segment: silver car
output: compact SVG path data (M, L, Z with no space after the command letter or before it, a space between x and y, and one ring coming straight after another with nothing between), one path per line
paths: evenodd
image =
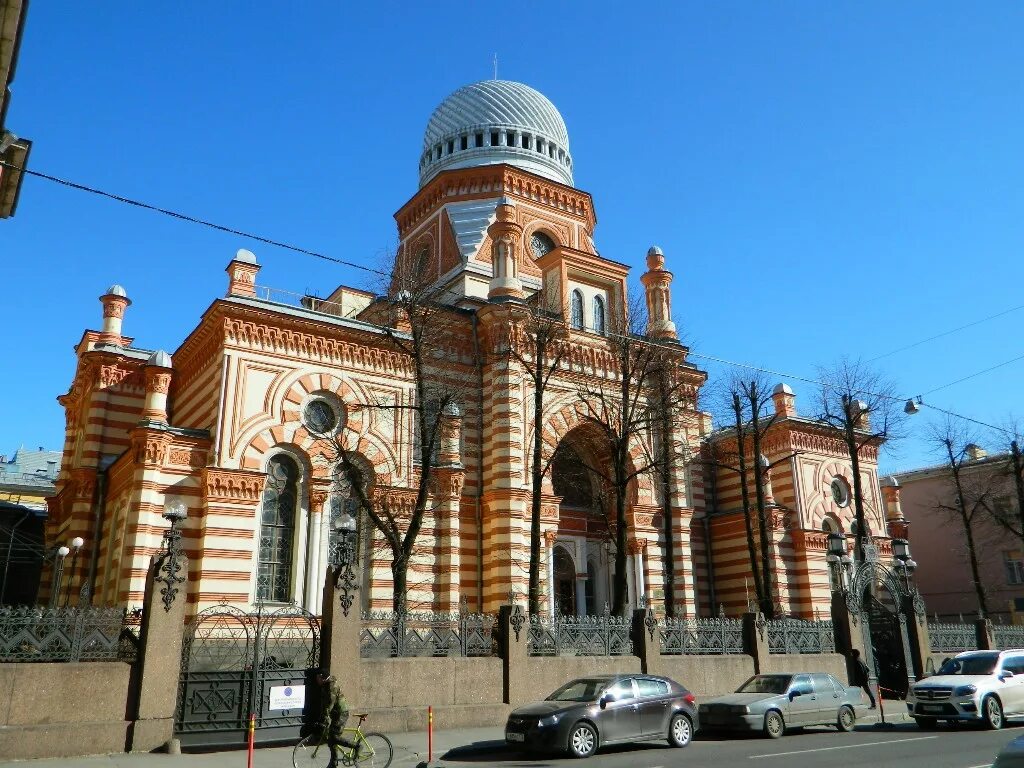
M841 731L852 731L856 721L855 706L861 702L860 689L847 687L831 675L818 673L781 673L756 675L745 682L735 693L709 700L699 706L699 716L702 727L708 730L732 730L761 733L770 738L780 738L788 728L818 725L834 725Z

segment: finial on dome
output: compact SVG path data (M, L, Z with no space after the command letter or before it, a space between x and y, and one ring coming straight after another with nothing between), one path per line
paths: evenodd
M880 483L881 487L886 488L900 488L900 484L895 476L890 475L885 477L881 479Z
M257 264L258 262L254 253L247 249L238 249L233 260L244 263L251 264Z
M790 386L783 382L781 382L775 386L773 390L773 395L778 394L795 395L794 390Z
M649 270L659 270L664 268L665 260L663 251L659 246L653 245L648 249L646 261Z
M127 298L126 290L119 284L114 284L106 289L105 295L112 296L122 297Z

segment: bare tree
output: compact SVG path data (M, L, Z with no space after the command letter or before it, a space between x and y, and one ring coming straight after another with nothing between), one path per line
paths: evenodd
M735 447L732 452L724 448L727 438L718 440L711 456L712 466L736 473L739 477L742 507L749 559L759 609L767 618L773 618L775 613L769 519L770 514L765 485L766 474L775 466L789 461L793 453L770 463L763 454L762 447L765 440L780 418L772 407L772 388L767 378L759 373L735 374L721 391L719 410L726 412L733 425ZM752 507L750 497L750 485L753 485L755 498ZM755 518L757 523L756 533L753 526Z
M983 580L980 571L978 555L980 543L976 523L992 506L994 484L999 481L998 474L988 471L971 471L972 452L977 442L963 422L947 417L943 424L931 426L929 440L946 465L952 500L945 494L934 500L935 507L960 523L962 527L973 585L982 617L987 617L989 612Z
M525 371L531 383L533 394L533 435L531 469L531 488L530 549L528 595L529 613L540 614L541 524L542 498L544 477L557 453L558 447L545 459L543 438L545 402L551 377L559 368L567 350L567 332L558 296L548 288L543 288L522 306L518 331L508 345L508 353Z
M1012 504L1002 504L1003 496L995 499L989 511L992 519L1016 537L1024 539L1024 457L1020 446L1023 441L1024 431L1016 420L1012 418L1007 419L1005 427L994 429L999 435L995 438L1003 445L1007 446L1007 454L1005 462L997 471L1001 478L1012 485L1017 504L1016 510L1012 509Z
M609 334L607 342L617 368L615 377L591 377L579 385L577 391L578 411L596 436L597 454L605 456L608 461L585 463L608 497L608 505L603 506L615 548L615 572L613 582L613 614L623 615L627 607L626 538L630 490L638 477L646 473L657 473L663 462L672 462L682 453L678 440L674 439L674 423L680 409L694 410L693 387L682 374L668 376L669 360L683 357L683 348L676 343L655 341L645 338L640 331L644 326L643 302L632 299L630 303L627 323L621 332ZM656 447L659 428L668 433L668 438L660 448ZM670 478L675 470L666 465L660 470ZM671 558L665 567L672 568Z
M407 610L409 565L422 548L417 542L425 520L433 511L431 500L444 418L458 411L460 396L457 383L445 364L451 362L448 351L453 337L460 333L457 310L443 302L446 296L432 281L420 257L401 251L395 259L386 299L370 309L369 316L383 326L387 344L407 358L412 370L412 397L409 402L376 400L354 405L355 410L393 412L396 417L407 413L411 423L413 460L415 464L409 494L413 496L411 503L398 495L372 488L357 446L345 433L320 437L318 442L331 467L334 481L354 497L359 507L382 537L389 551L393 586L392 608L397 612Z
M899 397L893 384L862 362L843 359L832 367L819 368L818 421L833 430L844 443L851 462L853 481L852 493L857 527L855 538L855 550L857 557L863 559L865 538L867 534L864 493L860 469L861 453L869 445L880 446L883 442L898 439L904 416L902 408L904 399Z

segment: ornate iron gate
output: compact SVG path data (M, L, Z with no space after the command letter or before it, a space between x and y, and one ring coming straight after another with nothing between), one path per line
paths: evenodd
M865 596L864 609L872 650L873 661L879 685L886 690L896 692L900 698L905 698L909 685L907 663L908 650L905 643L906 629L901 616L891 611L873 595L868 592Z
M199 613L188 628L184 639L175 730L185 746L215 746L245 742L250 714L255 715L256 740L264 743L298 738L305 711L317 706L314 675L319 662L320 637L318 617L302 609L290 606L267 611L258 603L256 612L248 613L228 605L214 606Z

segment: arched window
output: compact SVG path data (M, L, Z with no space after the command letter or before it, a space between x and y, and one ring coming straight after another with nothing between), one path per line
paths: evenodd
M583 308L583 298L582 293L578 290L574 289L571 294L570 321L572 328L577 329L583 329L584 325Z
M562 497L561 506L568 508L573 508L591 510L594 504L592 484L588 469L574 449L568 446L563 446L559 450L552 464L551 471L554 494Z
M268 462L266 487L263 493L256 595L257 599L275 602L289 602L292 598L292 571L294 551L295 521L298 504L300 472L295 460L285 454L277 454Z
M593 327L595 332L602 335L606 333L605 310L604 301L601 296L595 295L593 299Z

